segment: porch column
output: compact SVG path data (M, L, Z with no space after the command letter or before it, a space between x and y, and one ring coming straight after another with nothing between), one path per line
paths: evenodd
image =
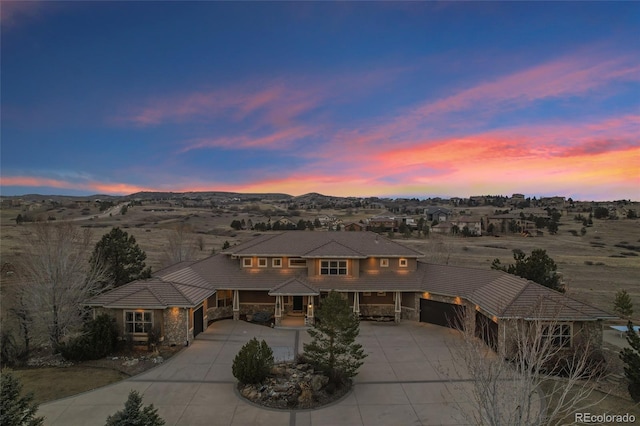
M396 291L395 294L395 322L399 324L401 317L401 302L402 294L400 291Z
M359 301L359 292L355 291L357 292L354 292L354 300L353 311L356 316L359 316L360 312Z
M233 300L232 304L233 308L233 320L239 320L240 314L240 307L239 292L238 290L234 290L233 296Z
M275 325L277 326L281 324L283 300L281 295L277 295L276 297L275 310Z
M307 318L307 325L313 325L314 323L314 296L308 296Z

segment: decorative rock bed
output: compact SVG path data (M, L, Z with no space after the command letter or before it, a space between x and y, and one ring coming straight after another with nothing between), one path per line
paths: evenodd
M241 395L248 400L256 404L271 408L292 410L293 409L308 409L317 408L331 403L341 398L348 393L351 388L351 382L339 388L329 383L329 378L323 374L315 371L310 364L282 363L276 365L272 368L271 373L261 384L239 384L238 389Z

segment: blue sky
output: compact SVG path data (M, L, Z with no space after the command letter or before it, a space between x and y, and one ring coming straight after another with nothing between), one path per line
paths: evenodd
M280 192L297 195L313 191L342 196L466 196L484 194L564 195L579 199L640 199L640 25L640 2L483 2L479 3L419 2L316 3L306 2L2 2L1 195L34 194L127 194L139 191L201 191Z

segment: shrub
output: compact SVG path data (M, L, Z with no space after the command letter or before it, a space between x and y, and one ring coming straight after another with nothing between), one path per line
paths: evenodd
M102 358L115 350L118 342L118 331L115 319L105 313L93 319L84 324L82 335L72 339L68 343L60 345L60 351L65 359L77 361Z
M38 426L42 425L44 421L44 417L35 417L38 409L38 404L32 402L34 398L32 392L22 396L22 386L19 380L9 373L2 372L0 383L0 425L11 425Z
M273 352L264 340L260 342L254 337L242 347L234 359L232 367L232 372L235 378L244 384L254 384L262 382L268 375L274 363Z
M165 425L165 421L157 414L157 409L154 408L153 404L142 408L142 398L137 391L131 390L127 400L125 403L125 408L108 417L106 422L106 426L130 426L134 425L139 426L160 426Z

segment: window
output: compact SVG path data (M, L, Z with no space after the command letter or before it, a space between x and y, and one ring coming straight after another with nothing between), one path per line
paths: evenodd
M386 292L377 292L377 296L386 296Z
M400 258L402 259L399 259L399 267L407 267L408 265L408 260L404 258Z
M258 267L265 268L267 267L268 263L266 258L259 258L258 261Z
M380 260L380 267L388 267L389 265L389 259L385 258L381 259Z
M153 326L153 316L151 311L125 311L125 333L146 333L152 330Z
M273 258L272 261L272 267L277 268L281 268L282 266L282 259L280 258Z
M217 298L217 307L221 307L230 306L232 305L232 291L230 290L220 290L216 292Z
M363 292L362 295L365 296L371 296L371 292Z
M243 267L252 267L253 265L252 258L243 258Z
M290 258L289 261L289 267L292 268L305 268L307 267L307 263L305 259L297 258Z
M551 341L551 345L555 347L559 347L566 348L571 347L571 336L572 336L570 324L559 324L555 325L547 325L543 326L542 331L542 340L545 341L549 338Z
M320 275L347 275L347 260L322 260L320 267Z

